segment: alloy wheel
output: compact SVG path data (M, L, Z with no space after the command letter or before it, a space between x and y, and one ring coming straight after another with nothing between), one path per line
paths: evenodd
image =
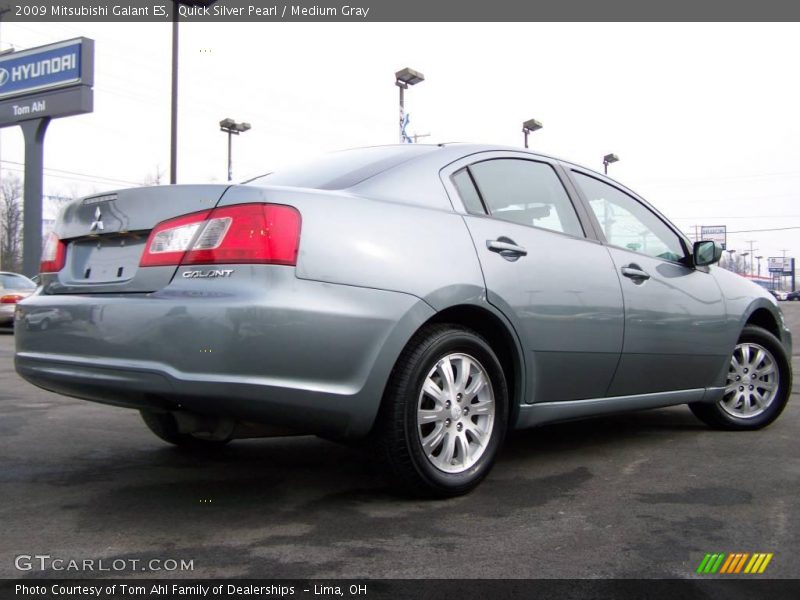
M753 418L763 413L770 405L777 395L779 383L779 373L775 358L765 347L755 343L748 342L737 344L732 355L724 395L720 403L721 408L730 415L742 419Z
M493 390L487 371L477 359L464 353L451 353L438 360L426 377L418 397L417 410L417 431L423 452L433 466L446 473L462 473L475 465L487 449L493 430L496 408Z

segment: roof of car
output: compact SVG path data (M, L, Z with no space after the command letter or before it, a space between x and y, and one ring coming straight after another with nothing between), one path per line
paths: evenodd
M561 157L530 149L507 145L478 143L470 142L459 142L455 141L436 144L415 144L416 146L432 148L440 148L454 150L458 153L466 156L473 154L484 152L511 152L528 154L532 156L560 162L578 168L593 172L606 178L611 179L606 175L589 167ZM390 144L392 145L372 146L376 148L381 147L407 147L409 144Z

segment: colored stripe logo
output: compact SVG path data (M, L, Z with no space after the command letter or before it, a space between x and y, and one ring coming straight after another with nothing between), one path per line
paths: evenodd
M696 570L697 574L763 574L767 566L773 557L773 553L707 553Z

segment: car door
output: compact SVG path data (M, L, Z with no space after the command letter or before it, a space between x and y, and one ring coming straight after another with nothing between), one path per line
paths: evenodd
M625 334L621 360L609 392L609 396L616 396L701 388L708 386L719 372L725 358L719 355L719 347L725 347L725 309L721 291L707 267L692 267L688 243L664 218L632 194L587 172L572 169L571 174L604 235L622 287L625 305Z
M464 218L474 241L486 283L488 300L507 316L520 336L526 353L529 387L528 402L543 402L602 397L610 384L622 347L624 318L620 285L607 251L599 242L588 238L556 166L545 160L532 160L529 154L514 155L493 153L475 156L456 164L445 177L464 206Z

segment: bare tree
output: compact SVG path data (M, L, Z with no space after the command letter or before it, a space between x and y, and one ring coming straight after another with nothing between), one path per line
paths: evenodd
M164 175L164 172L159 164L157 164L153 173L148 173L145 177L143 181L143 185L148 186L157 186L162 184L162 180Z
M11 271L21 271L22 262L23 194L23 183L17 175L5 173L0 184L0 270Z
M745 275L743 274L748 274L748 263L745 257L738 254L732 254L726 251L723 256L722 260L720 262L720 266L735 273Z

